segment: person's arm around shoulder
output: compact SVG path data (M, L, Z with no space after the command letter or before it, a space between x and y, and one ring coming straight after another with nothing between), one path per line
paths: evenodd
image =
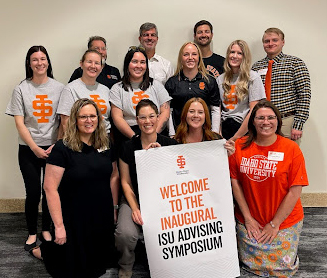
M59 195L58 190L59 185L64 173L65 168L50 164L47 164L45 169L44 188L45 191L50 214L55 227L55 238L54 242L60 245L64 244L67 240L66 235L66 231L64 226L61 207L61 203Z
M126 163L121 159L119 161L119 167L121 179L121 183L123 190L125 196L132 211L132 218L135 223L141 225L143 225L143 220L141 214L139 205L132 187L132 185L129 168L128 164Z
M14 118L17 130L20 136L23 140L30 148L33 152L38 158L46 159L48 156L47 152L43 149L38 146L37 145L34 141L24 122L24 116L15 115Z

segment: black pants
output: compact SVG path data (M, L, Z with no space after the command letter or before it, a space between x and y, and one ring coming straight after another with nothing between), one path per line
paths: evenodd
M28 146L23 145L19 145L19 151L18 156L20 169L22 174L25 185L26 192L25 211L27 226L29 234L33 235L37 233L37 229L38 209L39 204L41 195L41 188L42 190L42 231L50 231L51 219L47 204L45 193L43 189L43 177L41 182L41 170L44 178L44 174L46 162L46 160L38 158ZM42 146L43 149L46 149L50 146Z
M222 136L227 140L234 136L235 133L237 132L241 125L242 124L238 122L231 118L228 118L222 122Z

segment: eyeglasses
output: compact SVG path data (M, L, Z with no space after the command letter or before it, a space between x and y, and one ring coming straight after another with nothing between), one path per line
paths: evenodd
M105 51L109 48L106 47L94 47L93 49L99 52L100 50Z
M155 33L149 33L151 34L147 33L144 33L140 36L145 37L153 37L153 38L157 37L157 34Z
M128 50L129 51L133 50L134 51L139 51L142 50L140 51L145 51L145 48L141 46L130 46Z
M256 120L260 122L264 122L266 118L269 122L276 120L275 119L277 118L276 114L275 116L265 116L267 117L263 116L255 117Z
M90 121L94 121L96 120L98 116L96 115L81 115L77 117L79 118L77 119L79 119L84 122L85 121L88 119L92 120Z
M137 118L140 119L138 120L143 122L146 121L148 118L150 121L155 119L156 117L157 119L157 115L155 114L151 114L148 116L143 116L145 115L137 116Z

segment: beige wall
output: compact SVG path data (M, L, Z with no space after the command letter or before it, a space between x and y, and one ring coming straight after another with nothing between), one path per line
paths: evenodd
M227 46L233 39L244 39L250 44L254 62L264 56L261 41L261 37L265 29L272 26L281 28L286 33L286 43L283 52L303 58L310 71L312 83L312 102L309 121L305 124L304 136L301 147L305 156L310 184L304 191L308 193L327 192L327 145L322 138L327 138L327 115L325 115L327 99L325 91L326 69L327 22L326 17L327 1L283 0L270 1L240 0L229 1L217 0L189 1L183 0L148 1L143 0L135 1L129 0L113 1L105 0L101 1L67 0L48 1L24 0L9 1L1 0L0 19L1 46L0 89L2 95L0 124L1 128L0 147L0 198L22 198L25 194L22 180L17 161L17 134L14 124L13 118L4 115L5 109L15 85L24 79L24 58L29 47L36 44L42 44L47 48L52 62L55 78L62 83L66 83L74 69L78 66L80 58L86 47L88 37L92 35L101 35L107 39L109 49L108 62L121 70L124 56L129 46L138 44L138 27L146 21L156 22L159 30L159 41L156 51L176 65L177 54L181 45L186 41L192 40L192 29L197 20L208 19L214 26L213 51L225 56Z

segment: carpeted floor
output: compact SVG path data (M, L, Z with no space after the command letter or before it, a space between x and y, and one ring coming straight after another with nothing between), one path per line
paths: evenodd
M17 213L13 214L0 214L0 278L30 278L49 277L42 262L37 260L28 254L23 248L24 241L27 234L25 226L25 218L23 213ZM327 277L327 208L305 208L305 217L303 231L301 235L299 248L300 268L295 277L302 278L323 278ZM145 278L150 277L146 262L144 247L141 244L137 249L137 260L134 269L133 278ZM118 272L117 268L113 268L106 271L108 272L102 278L111 278L118 277ZM242 274L240 277L246 278L251 277L257 277L242 270Z

